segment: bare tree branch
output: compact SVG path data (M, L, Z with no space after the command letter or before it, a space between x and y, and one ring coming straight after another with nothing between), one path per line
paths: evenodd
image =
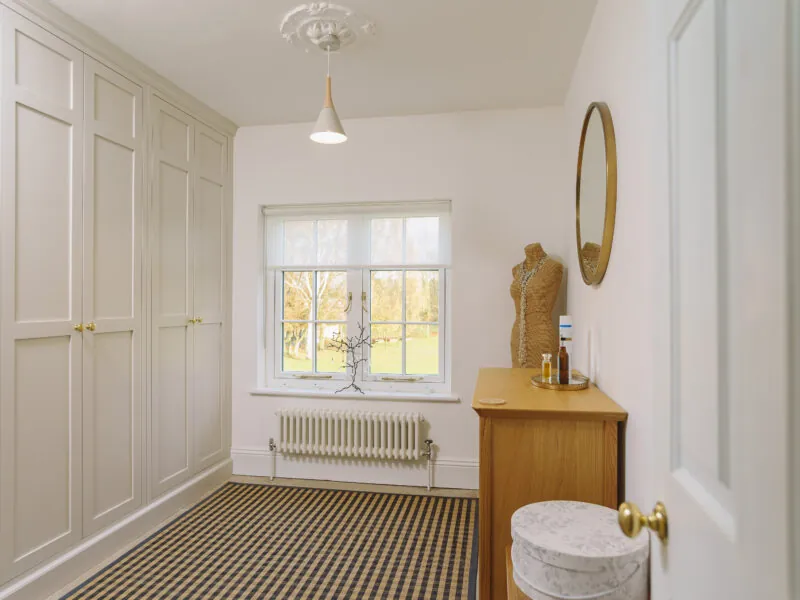
M338 331L331 340L331 346L337 351L345 353L345 365L351 376L351 381L349 385L335 392L338 393L352 389L359 393L364 394L364 392L356 383L359 366L367 362L367 359L360 356L364 347L372 347L372 343L369 335L365 335L365 326L360 322L357 323L359 330L358 335L349 337L340 337ZM355 357L358 351L359 356Z

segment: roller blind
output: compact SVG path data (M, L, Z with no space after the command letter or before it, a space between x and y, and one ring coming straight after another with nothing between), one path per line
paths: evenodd
M424 266L447 268L450 264L450 201L445 201L369 204L267 206L263 208L266 230L266 264L268 269L324 269L328 268L349 269L376 267L403 267Z

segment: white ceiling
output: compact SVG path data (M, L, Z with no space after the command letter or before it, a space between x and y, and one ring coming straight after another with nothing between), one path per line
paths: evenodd
M345 48L333 61L334 100L341 118L392 116L472 110L547 106L562 104L597 0L340 0L376 24L376 37ZM54 4L241 126L313 121L323 101L325 57L285 43L278 30L284 14L302 0L51 0Z

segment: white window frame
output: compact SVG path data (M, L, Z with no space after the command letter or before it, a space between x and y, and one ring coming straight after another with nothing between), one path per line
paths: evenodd
M347 272L347 289L352 295L351 309L347 314L346 335L353 335L361 318L369 335L371 317L370 312L371 302L370 275L372 271L402 271L405 286L405 271L437 271L439 275L439 321L432 323L400 322L404 335L406 324L439 325L439 374L430 376L369 373L369 362L360 366L356 382L364 391L385 394L448 394L450 390L450 322L451 304L448 293L450 238L450 202L423 202L344 205L319 205L263 207L264 257L264 299L262 310L264 317L264 376L260 384L268 389L303 390L334 393L351 382L350 373L309 373L287 372L282 369L283 276L285 272L312 271ZM290 220L348 219L348 257L360 258L345 265L320 266L316 265L270 266L270 255L278 255L283 249L269 247L277 238L283 242L282 231L269 224L270 218L281 223ZM436 264L369 264L369 221L373 218L437 216L440 220L440 262ZM403 339L403 367L405 371L405 343ZM403 317L405 317L405 293L403 293ZM316 329L315 310L311 320ZM364 355L369 360L368 347Z

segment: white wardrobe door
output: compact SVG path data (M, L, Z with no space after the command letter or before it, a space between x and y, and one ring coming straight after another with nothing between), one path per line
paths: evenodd
M193 314L193 254L190 235L192 220L192 178L190 165L194 154L194 119L154 96L152 108L155 166L152 214L153 226L151 250L152 272L152 308L153 332L152 336L151 417L151 475L152 496L156 496L187 479L193 473L194 459L192 450L193 379L192 372L193 328L189 322Z
M14 576L75 543L81 536L81 381L82 335L72 328L81 321L81 278L83 115L83 69L81 52L3 7L2 12L2 215L0 219L2 235L2 321L0 325L0 527L0 580Z
M201 470L221 460L226 454L225 400L223 319L225 314L226 248L226 234L225 187L227 179L227 141L225 137L197 122L195 136L195 155L194 234L193 238L194 256L194 314L198 322L194 326L194 449L196 457L196 470Z
M84 333L83 379L83 490L84 534L92 534L142 505L142 396L141 373L142 306L141 279L142 229L142 88L88 57L85 61L85 130L83 322L90 325Z

